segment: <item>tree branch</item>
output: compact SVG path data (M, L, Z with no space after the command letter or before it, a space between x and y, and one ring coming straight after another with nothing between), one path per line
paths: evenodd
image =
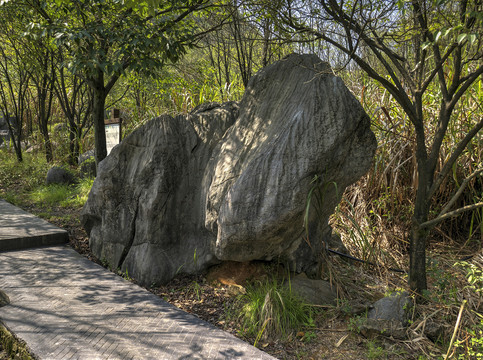
M454 49L456 48L457 44L455 43L456 44L452 44L441 59L439 63L436 64L432 72L431 73L422 85L421 88L421 92L424 93L429 85L432 81L444 63L448 58L451 54Z
M328 36L303 25L295 23L293 17L286 17L285 15L284 21L293 29L301 33L306 33L327 42L348 55L372 78L382 84L394 97L402 107L413 124L415 123L416 115L414 111L413 105L404 91L393 84L381 75L366 62L356 54L352 52L347 48ZM382 55L380 55L379 59L381 60ZM376 57L378 53L376 50Z
M466 187L470 180L479 174L483 172L483 168L481 166L480 168L476 170L470 175L467 178L466 177L456 193L455 194L450 200L447 204L442 210L438 216L438 217L443 215L448 212L448 211L454 204L461 195Z
M431 187L430 192L429 190L428 198L431 198L442 183L442 182L447 175L458 158L472 139L483 127L483 118L481 118L479 122L470 130L464 138L460 141L450 157L443 167L438 176L436 180Z
M461 86L455 94L452 99L448 107L451 110L455 107L460 98L463 96L466 91L473 83L473 82L477 80L479 76L483 74L483 65L480 66L480 67L470 74L465 77L461 79L462 84Z
M474 204L466 206L445 214L437 217L434 219L425 222L419 225L419 228L422 229L426 228L426 229L434 227L434 226L443 221L449 218L454 217L464 212L474 210L483 207L483 202L479 202Z

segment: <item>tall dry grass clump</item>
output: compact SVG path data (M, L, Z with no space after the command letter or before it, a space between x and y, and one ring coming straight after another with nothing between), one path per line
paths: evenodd
M378 147L372 168L359 182L346 189L341 203L332 219L332 224L352 254L368 261L406 268L408 241L411 219L417 187L416 141L414 131L406 115L389 93L382 87L362 74L352 72L343 76L346 83L363 105L371 119L372 127L378 142ZM442 222L431 232L431 242L432 246L442 244L457 247L465 254L482 247L483 235L483 212L481 208ZM483 80L480 79L470 88L454 113L458 117L457 121L452 122L440 154L439 170L456 145L466 134L473 125L483 117ZM483 136L479 133L467 147L465 151L453 167L452 174L445 179L434 198L432 205L434 216L438 215L463 183L482 164L483 144ZM481 201L483 188L481 176L475 176L468 181L461 197L453 205L454 209ZM428 92L424 110L429 118L436 120L427 124L427 134L434 133L440 99L437 89Z

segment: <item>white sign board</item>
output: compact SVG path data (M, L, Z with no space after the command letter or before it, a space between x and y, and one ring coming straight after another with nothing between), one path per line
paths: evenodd
M120 140L120 133L121 129L120 127L120 123L116 123L112 124L105 124L106 140L107 154L109 155L110 152L115 145L119 144Z
M9 134L9 130L0 130L0 136L8 136Z

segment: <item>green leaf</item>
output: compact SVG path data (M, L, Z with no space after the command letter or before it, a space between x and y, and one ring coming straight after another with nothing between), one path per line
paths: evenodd
M423 51L428 49L433 43L429 41L427 41L422 44L422 49Z
M443 34L442 36L444 37L442 38L446 38L453 30L453 28L448 28L450 29L446 29Z
M435 43L439 43L438 42L442 35L442 30L441 30L437 32L435 36L434 41Z
M469 34L468 37L469 44L472 46L476 42L477 38L477 35L475 34Z

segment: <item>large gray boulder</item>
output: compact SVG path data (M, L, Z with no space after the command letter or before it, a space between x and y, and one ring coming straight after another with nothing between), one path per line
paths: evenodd
M281 255L292 259L294 270L303 271L309 261L315 261L309 253L319 254L321 242L311 242L310 246L303 242L303 218L308 193L315 175L321 175L324 207L312 210L313 222L320 227L312 230L308 240L322 237L328 241L331 237L331 230L327 223L345 188L359 179L369 169L376 146L375 138L369 127L370 121L360 104L345 86L341 79L333 75L329 66L313 55L293 55L258 72L250 81L240 106L240 113L236 123L228 131L215 154L213 164L214 171L208 193L206 217L206 227L217 234L215 251L218 259L245 261L252 259L263 259L270 260ZM296 251L302 245L303 250Z
M123 140L98 167L98 173L82 213L82 220L90 238L90 247L94 254L115 269L128 270L129 275L143 284L148 285L168 282L177 272L191 273L216 262L213 245L217 237L204 227L204 195L201 180L214 148L225 132L235 122L238 106L235 102L221 105L215 104L198 109L188 116L162 116L137 129Z
M328 220L346 187L356 181L369 169L376 147L375 137L370 129L368 116L340 79L333 75L328 65L315 56L294 54L258 72L250 81L241 103L205 104L187 116L163 116L134 131L99 164L98 174L82 214L82 220L90 236L90 245L94 254L115 268L127 269L130 275L145 285L167 282L178 272L192 273L221 260L243 261L281 259L289 264L293 270L316 274L323 242L334 238ZM323 206L310 212L308 239L304 238L303 218L309 192L315 175L321 179Z

